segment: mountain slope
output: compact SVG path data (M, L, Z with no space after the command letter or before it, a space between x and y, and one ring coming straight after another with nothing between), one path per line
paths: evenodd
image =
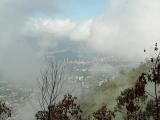
M80 102L81 107L83 111L83 116L85 117L92 114L94 112L102 106L107 104L111 109L116 105L116 99L119 94L120 96L120 92L126 88L127 88L133 85L137 79L139 75L143 72L147 70L147 68L146 64L142 64L144 63L140 64L138 68L135 68L130 71L129 72L125 74L121 74L121 75L112 80L106 80L101 86L94 88L85 96L80 96L82 97L79 102Z

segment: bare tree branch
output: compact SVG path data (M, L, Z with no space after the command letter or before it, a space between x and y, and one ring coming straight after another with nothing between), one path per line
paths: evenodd
M55 62L51 62L45 70L40 72L41 74L41 78L39 82L40 83L40 87L39 87L41 91L41 94L40 105L42 109L43 110L47 110L48 108L48 106L54 105L62 90L63 86L64 71L63 66L65 66L61 63Z

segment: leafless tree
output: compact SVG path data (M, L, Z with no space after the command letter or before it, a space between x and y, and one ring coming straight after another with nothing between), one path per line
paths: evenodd
M41 78L39 82L40 82L40 87L39 85L41 93L39 101L39 102L42 110L43 111L38 113L42 113L42 114L47 112L48 113L47 118L49 120L50 120L50 116L51 112L50 110L50 106L54 106L56 102L57 98L58 98L62 91L63 82L64 74L64 70L63 68L64 64L62 63L55 62L51 62L50 64L49 62L48 68L43 71L41 71ZM41 116L40 114L39 116Z

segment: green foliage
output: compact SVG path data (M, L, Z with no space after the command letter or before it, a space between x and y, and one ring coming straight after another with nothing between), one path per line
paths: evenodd
M80 100L79 102L83 111L84 111L83 114L84 117L89 116L97 110L103 106L107 104L109 108L114 108L114 107L116 103L117 96L119 96L122 90L131 86L135 84L137 79L140 74L148 69L146 65L147 64L141 63L139 67L133 69L127 73L119 76L112 80L106 80L101 86L93 88L94 89L90 90L88 94L81 99Z
M125 110L126 112L124 118L126 120L133 120L131 119L137 120L146 119L147 112L148 114L147 107L151 108L152 105L152 110L154 110L154 113L153 111L149 111L149 114L150 112L153 117L154 115L154 120L158 120L160 119L159 106L159 102L160 100L158 95L157 88L160 84L160 52L158 52L157 44L156 42L154 50L155 54L155 57L151 57L148 63L150 67L147 71L140 74L135 84L131 87L122 91L120 95L117 100L119 110L121 112ZM148 96L150 96L155 99L154 100L153 104L147 104L146 111L143 110L145 109L142 109L145 102L146 101L147 101ZM146 86L150 84L154 84L153 85L154 96L152 93L148 92ZM141 102L140 103L141 98L143 98ZM141 104L136 104L139 103Z

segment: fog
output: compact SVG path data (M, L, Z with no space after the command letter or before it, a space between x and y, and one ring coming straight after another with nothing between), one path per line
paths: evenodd
M143 56L143 49L152 46L155 41L158 42L160 37L158 32L160 28L159 22L160 18L158 12L160 8L160 2L156 0L152 3L151 0L129 0L117 0L113 1L111 0L107 1L106 7L101 14L94 18L87 20L78 21L68 18L62 19L54 18L54 15L61 12L66 9L61 7L64 1L48 0L44 2L36 0L37 1L22 0L24 1L15 0L11 1L7 0L1 0L0 5L0 58L1 70L5 77L9 80L10 78L14 80L34 80L36 75L44 61L44 56L48 49L54 47L54 46L58 40L72 40L77 42L82 41L88 46L87 50L93 51L99 54L113 53L113 55L119 55L135 59L139 57ZM31 78L27 78L28 75Z
M62 8L66 1L62 0L2 0L0 2L0 72L0 76L2 80L13 81L17 82L21 85L28 86L32 88L36 86L37 80L39 77L40 69L43 69L47 62L45 56L49 52L54 48L56 48L57 42L62 40L71 41L78 43L82 42L85 46L87 51L90 51L99 55L106 55L111 54L114 56L120 56L129 59L133 60L142 61L144 57L143 49L149 49L155 42L159 42L160 38L160 23L159 25L160 17L160 1L158 0L107 0L106 6L100 14L95 17L89 19L81 20L75 20L68 17L62 19L54 16L61 13L62 15L66 8ZM27 108L29 112L32 108ZM90 0L89 3L93 3Z

